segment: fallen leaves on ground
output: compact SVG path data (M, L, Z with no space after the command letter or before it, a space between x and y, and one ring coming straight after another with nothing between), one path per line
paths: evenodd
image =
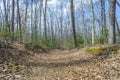
M105 52L105 54L97 55L92 55L87 53L83 50L76 49L72 50L63 50L65 51L59 50L53 50L49 51L49 54L35 54L34 52L34 55L29 54L29 51L26 51L26 48L22 45L24 44L18 44L17 42L17 47L13 46L15 43L0 41L0 80L120 80L120 53L116 54L115 54L112 52Z

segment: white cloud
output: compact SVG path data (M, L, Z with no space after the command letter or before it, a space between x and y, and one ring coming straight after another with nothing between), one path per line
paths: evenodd
M3 11L4 7L4 6L2 2L0 2L0 7Z
M58 0L52 0L48 1L49 6L50 5L54 5L53 6L58 4Z

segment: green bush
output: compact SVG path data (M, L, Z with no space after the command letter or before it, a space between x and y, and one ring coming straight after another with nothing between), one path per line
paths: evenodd
M76 36L77 40L77 43L78 47L82 48L83 46L84 48L84 41L82 36L78 35Z
M58 48L60 47L60 44L57 39L53 38L53 39L48 38L47 40L47 44L48 48L53 48L51 49Z
M59 48L60 45L57 39L53 38L54 39L49 38L48 37L46 42L45 37L46 36L41 36L39 39L39 45L40 43L41 47L46 48L50 48L54 49L55 48Z
M73 47L72 35L71 37L70 35L66 41L66 49L72 49ZM83 37L79 35L76 35L77 44L78 48L79 46L80 48L84 46L83 44L84 40L83 42Z
M69 40L66 41L66 49L72 49L73 47L73 42L71 37L67 39Z

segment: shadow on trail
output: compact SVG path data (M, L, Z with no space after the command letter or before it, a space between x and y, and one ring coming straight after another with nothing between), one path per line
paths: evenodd
M88 65L94 63L92 64L99 62L101 62L106 59L109 58L110 53L106 53L104 54L98 55L91 57L87 59L84 59L76 60L64 63L57 63L53 62L49 63L40 62L38 63L30 62L28 65L28 67L45 67L49 68L62 67L75 66L80 66L80 67Z

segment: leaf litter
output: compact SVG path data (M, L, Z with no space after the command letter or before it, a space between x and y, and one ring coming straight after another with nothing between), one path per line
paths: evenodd
M100 55L92 55L87 53L83 50L79 49L67 50L61 51L63 50L51 50L45 54L41 54L46 52L37 52L31 51L27 49L25 44L18 43L16 42L0 41L0 80L120 80L120 53L114 54L114 53L109 51L104 54Z

